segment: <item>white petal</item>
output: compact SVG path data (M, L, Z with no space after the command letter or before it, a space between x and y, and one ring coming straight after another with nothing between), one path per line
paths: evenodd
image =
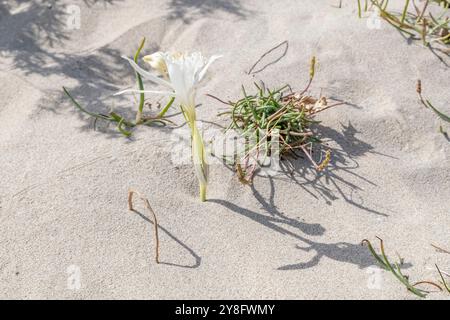
M143 60L147 63L154 69L158 71L161 75L166 76L167 74L167 67L166 63L164 59L164 54L161 52L157 52L150 55L143 56Z
M175 94L174 92L164 91L146 90L139 90L131 89L127 89L122 91L121 91L114 94L114 96L119 95L121 95L127 93L149 93L165 95L170 96L175 96Z
M218 59L224 56L220 55L213 55L213 56L209 58L208 62L206 64L203 68L198 75L198 80L196 81L200 82L202 80L211 64Z
M122 56L122 58L126 59L130 64L136 72L137 72L145 78L151 81L169 88L172 89L172 87L170 83L146 71L139 66L131 59L125 56Z

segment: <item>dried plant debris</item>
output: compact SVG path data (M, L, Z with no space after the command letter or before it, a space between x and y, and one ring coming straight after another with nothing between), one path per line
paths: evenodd
M249 70L247 73L248 75L258 73L262 71L267 67L277 62L283 58L286 54L288 50L289 46L289 42L286 40L279 44L269 50L262 55L261 56L253 65ZM282 53L279 57L272 61L268 63L264 66L255 71L255 69L264 58L269 55L273 52L280 48L284 48Z
M450 251L447 250L437 245L432 243L431 246L437 250L437 252L448 254L450 254Z
M158 124L165 125L174 123L165 117L165 114L170 107L174 103L174 98L171 98L167 104L156 116L150 117L151 116L145 117L143 114L143 109L146 103L144 93L140 93L139 98L138 109L135 121L125 119L124 117L112 111L107 115L88 111L86 108L82 107L80 103L73 97L65 87L62 88L64 92L76 108L80 111L95 119L95 121L100 120L108 121L117 125L117 130L126 137L133 135L130 129L140 125L145 125ZM134 57L134 60L137 64L141 52L145 44L145 37L141 42L139 47ZM144 86L141 75L136 72L136 79L139 90L144 92Z
M443 291L442 287L432 281L421 281L411 284L409 280L409 277L403 274L400 268L401 263L391 263L388 259L385 252L383 240L377 236L377 238L380 242L380 247L381 255L377 254L374 249L370 241L366 239L363 240L362 243L367 245L369 250L380 266L383 269L391 272L409 291L422 298L425 298L429 292L422 289L416 288L419 285L427 285L432 286L438 289L438 290ZM447 290L450 292L439 268L436 265L436 267Z
M273 156L273 143L277 143L277 151L282 160L288 157L298 157L300 152L305 155L317 171L323 171L331 160L331 151L324 146L317 130L314 126L321 122L314 119L317 114L331 108L346 103L340 102L329 103L326 97L322 96L316 98L309 95L308 91L314 77L316 60L313 56L310 66L310 76L308 84L302 92L294 93L289 85L274 90L267 88L263 82L259 85L255 83L256 93L250 94L242 87L243 98L233 102L226 102L210 95L231 107L231 110L219 114L229 116L231 120L227 130L235 130L246 141L244 153L235 157L234 162L240 181L246 184L251 183L255 170L267 160L269 156ZM319 155L313 154L317 145L321 146L318 151Z
M431 110L437 115L440 120L445 122L450 123L450 116L447 115L440 111L435 107L431 103L429 100L423 98L422 93L422 85L421 80L418 80L417 83L416 88L416 92L418 93L420 101L425 107ZM446 136L447 136L447 134L443 127L442 122L439 128L439 131Z
M450 53L449 49L450 43L450 2L447 0L426 0L416 6L415 0L404 0L403 10L397 11L388 9L389 0L364 0L364 9L361 0L358 0L358 15L362 18L362 10L366 11L370 10L374 7L379 11L380 17L402 33L416 39L421 39L424 45L428 46L432 43L436 42L441 44L446 47L445 53Z
M155 249L155 259L156 263L160 264L159 257L159 244L158 227L158 223L156 215L153 210L150 204L148 199L142 196L139 192L132 190L131 189L128 193L128 207L130 211L135 211L133 205L133 196L136 194L144 203L146 207L151 214L153 218L154 224Z

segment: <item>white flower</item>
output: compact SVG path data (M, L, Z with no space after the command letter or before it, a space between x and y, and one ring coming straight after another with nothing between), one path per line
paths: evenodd
M195 171L200 184L200 192L201 200L205 202L208 168L204 147L203 140L196 124L195 96L199 83L203 80L210 65L221 56L215 55L208 59L204 58L201 53L197 52L189 54L177 53L173 54L160 52L157 52L149 56L144 57L144 60L164 78L161 78L143 69L139 66L131 59L127 57L122 57L128 61L135 71L143 77L168 89L170 91L155 91L125 90L116 94L122 94L128 92L144 92L164 94L174 96L180 104L184 116L191 130L192 146L192 155Z
M146 60L152 62L150 65L160 73L167 68L167 79L163 79L145 70L139 66L130 58L123 56L130 64L136 72L137 72L143 77L170 90L171 91L142 91L143 92L164 94L174 96L179 100L180 104L184 107L192 106L195 98L195 92L199 84L206 74L207 70L211 64L221 56L215 55L208 59L204 58L202 54L198 52L190 53L192 54L176 53L175 54L159 52L149 56ZM125 90L116 94L121 94L129 92L134 92L141 93L140 90Z

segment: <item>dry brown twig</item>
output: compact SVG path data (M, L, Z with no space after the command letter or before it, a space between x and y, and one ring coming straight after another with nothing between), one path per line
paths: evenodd
M419 285L430 285L438 289L440 290L438 291L443 291L442 287L435 283L435 282L424 280L425 281L420 281L413 284L411 285L414 287L418 286Z
M152 215L153 216L154 224L155 246L155 259L156 263L160 264L159 257L159 245L158 228L158 224L156 215L153 210L148 200L148 199L143 196L138 192L133 190L129 190L128 195L128 207L130 211L135 211L133 205L133 195L135 194L143 201L145 205Z
M286 48L284 52L282 58L286 53L289 46L289 42L286 40L284 41L272 48L267 51L262 55L260 57L252 66L247 73L248 75L252 74L252 73L255 68L266 56L284 45L286 45ZM262 69L258 71L262 71ZM278 60L281 59L280 57Z
M450 254L450 251L449 251L438 246L432 243L430 245L435 248L438 252L449 254Z

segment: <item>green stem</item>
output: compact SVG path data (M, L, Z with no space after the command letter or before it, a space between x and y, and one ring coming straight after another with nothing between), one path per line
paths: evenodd
M175 99L175 97L172 97L168 103L161 111L158 115L157 117L160 118L162 118L166 113L173 103Z
M136 115L136 124L140 124L142 121L142 117L143 109L145 101L145 94L142 92L140 94L140 100L138 108L138 111ZM139 58L140 53L144 46L146 40L147 39L143 38L137 51L134 57L134 62L137 63ZM136 76L138 85L140 91L144 90L144 87L142 78L140 74L136 72Z
M181 104L181 111L188 125L191 130L191 155L195 171L199 182L200 196L200 200L205 203L206 199L206 195L208 172L208 165L205 159L205 154L204 143L199 131L196 125L196 121L195 106L191 107L194 110L188 110L189 107L183 106Z
M402 14L401 23L403 24L405 20L407 12L409 5L410 0L406 0L405 6Z
M192 148L192 158L194 166L195 171L199 182L200 194L200 199L202 202L206 201L206 196L208 169L208 165L205 158L205 152L204 143L199 131L196 126L195 121L190 122L192 140L191 138Z
M450 122L450 116L448 116L445 114L441 112L432 105L429 100L426 100L426 102L429 108L430 108L443 120L447 122Z
M200 184L200 198L202 202L205 202L206 200L206 192L207 186L201 183Z

